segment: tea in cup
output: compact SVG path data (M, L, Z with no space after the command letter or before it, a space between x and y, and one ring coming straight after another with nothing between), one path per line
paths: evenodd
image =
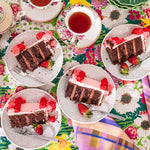
M66 17L65 18L65 23L69 31L76 35L83 35L90 31L91 28L94 23L95 19L93 14L91 10L85 7L75 7L68 12Z
M54 2L58 2L60 0L28 0L30 4L36 8L41 9L45 9L49 6Z

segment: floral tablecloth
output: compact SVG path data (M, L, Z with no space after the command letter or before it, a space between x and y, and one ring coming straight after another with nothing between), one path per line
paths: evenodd
M29 30L52 30L55 36L59 41L62 47L64 59L62 68L58 76L61 77L66 70L72 66L80 64L92 64L96 65L105 69L100 56L100 50L102 41L106 34L114 27L118 25L127 23L130 24L137 24L142 26L146 26L150 25L150 0L146 4L135 9L121 9L109 4L106 0L64 0L64 7L70 4L79 4L89 6L94 8L100 16L102 20L102 31L100 36L94 44L89 47L85 48L74 48L66 46L63 42L59 40L58 35L55 29L57 17L48 22L40 23L34 22L25 17L23 17L19 20L5 33L0 35L0 106L1 111L10 96L26 87L19 85L13 79L9 74L6 68L3 58L10 43L14 37L23 32ZM119 125L141 150L146 150L150 149L150 123L148 119L144 96L142 86L142 80L132 81L125 81L118 79L111 75L115 83L117 90L117 94L116 101L114 107L111 112L118 115L125 117L127 119L124 121L120 121L116 120ZM78 145L77 147L73 129L70 125L70 120L63 115L62 124L59 132L57 138L61 141L58 143L51 142L49 145L41 149L46 150L55 150L59 149L64 150L74 150L78 149ZM7 139L4 135L3 131L0 128L0 149L16 149ZM20 9L18 4L18 0L4 0L9 3L13 11L15 17ZM59 81L58 78L53 81L57 85L50 89L46 87L41 87L46 90L53 95L56 96L57 86Z

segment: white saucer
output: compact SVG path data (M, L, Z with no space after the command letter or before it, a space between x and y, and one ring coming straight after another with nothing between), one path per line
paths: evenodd
M52 5L43 10L32 7L26 0L19 0L19 4L22 11L25 11L26 16L30 19L34 21L41 22L45 22L51 20L57 16L61 10L63 6L63 2L61 2L61 0L55 4Z
M10 122L7 113L7 105L10 99L13 98L15 99L16 98L20 96L26 99L27 102L39 102L41 97L46 97L46 99L54 99L51 95L44 91L39 89L34 89L30 88L32 89L26 89L19 92L18 92L9 99L5 105L2 115L2 127L7 137L12 143L18 147L20 147L24 149L36 149L44 146L48 144L49 144L50 141L42 140L39 138L35 136L27 135L23 135L15 133L13 128L11 128ZM56 122L43 125L43 130L44 128L43 134L44 136L51 137L55 137L59 131L61 124L61 112L59 108L58 104L56 104L56 109L55 111L58 115L58 117Z
M76 5L68 7L62 11L57 20L56 29L59 36L62 41L66 44L70 46L75 47L82 48L87 47L91 45L95 42L96 42L96 41L100 35L101 31L101 21L100 17L95 10L89 7L81 5ZM83 35L77 35L76 38L75 42L71 42L71 40L74 36L75 35L71 33L67 28L65 22L65 17L68 12L73 8L75 7L86 7L91 10L92 10L93 14L95 18L95 21L90 30L90 31Z
M127 80L131 81L132 80L136 80L141 79L150 73L150 67L147 65L142 65L145 63L143 62L138 68L138 66L133 69L130 69L128 75L124 75L120 73L120 65L114 65L112 64L106 49L105 48L103 43L102 42L101 50L101 54L102 60L104 64L104 65L111 74L118 78L123 80ZM103 41L103 42L107 39L113 37L118 37L123 38L127 36L131 35L133 28L141 28L140 26L131 24L124 24L113 28L105 37ZM142 59L149 51L150 53L150 40L147 39L146 42L146 52L138 56L138 57ZM147 59L147 64L148 64L149 61L149 65L150 63L150 59ZM127 61L125 62L129 65L132 65Z
M65 98L65 93L68 83L70 76L69 74L68 76L68 71L66 71L66 72L62 77L59 83L57 90L57 95L58 103L63 112L70 118L75 121L81 123L87 123L85 124L97 122L105 117L106 116L102 114L97 112L93 112L93 114L91 118L89 118L82 116L79 112L78 107L78 103L76 103L73 101L71 101L69 97ZM99 109L104 111L106 112L110 112L114 105L116 98L116 92L115 85L112 79L108 73L100 67L93 65L87 64L83 64L74 67L69 70L71 70L75 68L85 71L87 77L89 77L100 81L102 79L105 77L107 78L109 83L114 87L111 95L108 96L103 99L103 102L101 106L98 106L92 105L95 109Z
M39 82L33 78L29 76L25 76L25 77L18 74L13 71L13 69L16 65L20 65L19 64L17 61L17 60L14 55L11 51L12 47L24 41L25 46L30 45L37 41L36 36L37 33L41 31L37 30L31 30L22 33L15 37L10 44L6 52L4 59L7 65L8 70L14 79L21 84L25 85L23 86L34 87L38 87L43 85L44 84ZM55 53L53 57L52 58L55 62L54 66L51 67L53 68L46 68L40 67L36 68L33 72L29 72L32 74L42 81L47 82L51 81L57 76L61 69L63 62L63 56L62 49L58 41L56 42L58 43L57 46L55 48Z

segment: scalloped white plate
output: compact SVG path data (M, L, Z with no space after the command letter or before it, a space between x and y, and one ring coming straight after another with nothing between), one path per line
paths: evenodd
M69 69L62 77L59 83L57 90L57 96L58 102L62 110L68 117L77 122L81 123L85 123L87 124L96 122L104 118L106 116L102 114L97 112L93 112L93 114L91 118L89 118L82 116L79 112L78 107L78 103L71 101L69 97L65 98L65 93L68 83L70 76L68 73ZM108 73L100 67L88 64L81 64L83 65L78 65L70 69L71 70L75 68L85 71L85 72L88 78L89 77L100 81L100 80L105 77L109 80L108 81L114 88L111 95L108 96L103 99L103 102L101 106L98 106L92 105L95 109L99 109L104 111L106 112L110 112L114 105L116 98L116 92L115 85L112 79Z
M140 65L134 68L129 70L129 74L128 75L124 75L120 73L120 65L117 64L115 65L112 64L106 49L104 46L104 45L102 42L101 50L101 54L102 60L104 64L104 65L111 74L118 78L123 80L127 80L131 81L132 80L136 80L141 79L150 73L150 66L149 68L150 63L150 59L148 59L145 61ZM105 37L103 41L104 42L107 39L113 37L118 37L123 38L127 36L131 35L133 28L138 28L141 26L129 24L124 24L113 28ZM142 59L144 57L150 52L150 39L147 39L146 42L146 52L138 56L138 57ZM132 65L127 61L125 62L129 65Z
M13 39L8 48L5 55L4 59L7 65L8 70L14 79L21 84L25 85L23 86L34 87L38 87L43 85L44 84L39 82L33 78L29 76L25 76L25 77L18 74L13 71L13 69L16 65L20 65L19 64L17 61L17 60L14 55L11 51L12 47L22 42L23 41L26 46L30 45L37 41L36 36L37 33L41 31L38 30L31 30L24 32L18 35ZM30 74L32 74L42 81L47 82L51 81L57 76L61 69L63 62L63 56L62 49L58 41L56 42L58 43L57 46L55 48L55 53L53 57L51 57L55 62L54 66L51 68L50 69L41 67L36 68L33 72L30 72Z
M25 98L27 102L39 102L41 97L45 96L48 100L49 98L54 99L51 95L44 91L39 89L29 88L31 89L25 89L19 92L18 92L11 97L5 105L2 115L2 127L8 139L15 145L20 147L24 149L36 149L45 146L47 143L48 145L50 141L48 141L42 140L35 136L29 135L24 135L18 134L14 132L13 128L11 128L10 122L7 113L7 107L8 103L11 98L16 98L20 96L24 97ZM59 108L58 104L56 104L56 109L55 111L58 115L57 121L55 123L51 123L43 125L43 130L44 128L43 134L44 136L51 137L55 137L59 131L61 124L61 112Z

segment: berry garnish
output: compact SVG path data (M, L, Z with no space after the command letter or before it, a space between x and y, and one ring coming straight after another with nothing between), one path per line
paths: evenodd
M148 32L150 32L150 26L146 26L148 27L144 27L143 30L143 31Z
M36 133L40 135L44 134L43 133L43 126L39 124L33 124L33 127Z
M54 39L51 41L50 42L51 47L56 47L57 45L57 41Z
M144 32L143 29L139 28L135 28L132 30L132 34L135 34L139 35L143 33Z
M54 123L56 121L56 117L54 116L50 116L49 121Z
M41 109L46 107L47 105L47 99L44 97L43 96L40 100L39 108Z
M42 67L46 68L50 68L56 63L52 60L47 60L43 62L39 65Z
M21 98L21 102L22 104L26 103L26 99L25 98Z
M53 111L54 110L56 109L56 101L52 100L48 100L47 105L51 106Z
M40 32L36 34L37 41L38 40L40 40L43 36L45 33L46 32Z
M21 105L17 104L16 103L14 107L15 113L21 112L20 111L21 109Z
M108 90L108 82L107 78L104 78L101 80L100 89L104 90Z
M21 105L22 101L22 99L23 98L19 97L15 99L15 104L20 105Z
M21 51L25 49L26 48L24 44L23 43L25 42L21 42L20 44L15 45L12 49L12 51L15 56L19 54L20 52Z
M73 76L72 77L76 79L76 80L80 82L84 79L86 75L84 71L81 71L77 69L74 69Z
M111 39L116 41L116 44L119 44L125 41L125 39L123 38L120 39L119 37L112 37Z
M90 111L89 110L87 106L83 104L79 103L78 106L78 107L80 114L89 118L92 117L90 116L94 114Z
M128 74L129 70L129 68L127 64L126 63L122 63L120 67L120 73L123 74Z
M134 57L130 57L128 60L131 64L136 65L140 63L140 58L136 57L138 56L132 56Z

